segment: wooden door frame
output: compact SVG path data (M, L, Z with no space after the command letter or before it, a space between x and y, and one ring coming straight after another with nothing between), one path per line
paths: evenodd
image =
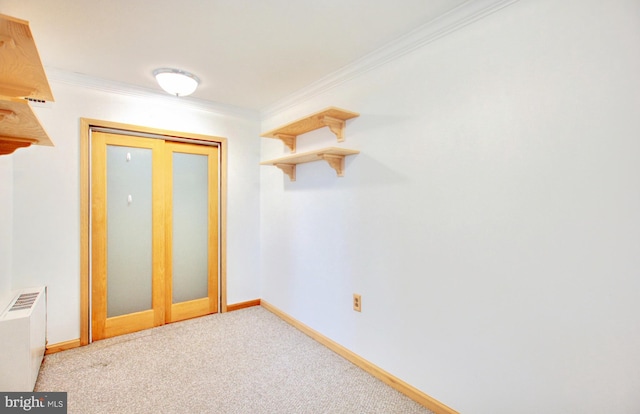
M90 270L90 215L91 191L90 162L91 158L90 131L92 127L108 128L139 133L144 133L167 137L168 141L178 138L187 142L196 143L200 141L215 143L219 146L220 166L220 173L219 180L220 188L219 201L220 205L219 250L219 278L220 288L219 292L220 312L227 312L226 271L226 241L227 205L227 138L172 131L94 119L80 118L80 125L80 266L80 346L88 345L90 341L90 299L91 295Z

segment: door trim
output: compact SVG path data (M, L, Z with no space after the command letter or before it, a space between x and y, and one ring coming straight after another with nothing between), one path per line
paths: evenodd
M206 142L217 144L219 148L219 163L220 167L219 184L219 252L219 294L220 312L227 312L226 272L227 184L227 138L159 129L85 118L80 118L80 125L80 346L87 345L90 341L90 285L90 240L91 182L90 171L91 149L90 140L92 128L110 128L134 133L151 134L158 136L164 136L168 140L179 140L183 142L199 143Z

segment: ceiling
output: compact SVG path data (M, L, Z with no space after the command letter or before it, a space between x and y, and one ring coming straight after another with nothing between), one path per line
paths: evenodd
M189 71L200 77L201 85L192 97L240 107L260 110L377 49L410 31L467 2L462 0L183 0L0 0L0 13L29 21L44 67L155 90L159 90L151 72L157 67L171 67Z

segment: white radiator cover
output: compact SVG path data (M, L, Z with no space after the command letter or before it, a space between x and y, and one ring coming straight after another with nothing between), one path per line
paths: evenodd
M0 304L0 347L0 391L11 392L32 392L34 388L43 358L46 344L46 287L20 289L13 292L8 303ZM18 301L21 295L25 295L22 300Z

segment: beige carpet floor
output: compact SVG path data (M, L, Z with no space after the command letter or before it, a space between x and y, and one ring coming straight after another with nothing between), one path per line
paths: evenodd
M431 412L326 348L260 306L234 312L212 315L96 342L91 345L46 356L34 391L67 391L69 413L79 414L160 413L282 414L293 413L391 413L406 414Z

